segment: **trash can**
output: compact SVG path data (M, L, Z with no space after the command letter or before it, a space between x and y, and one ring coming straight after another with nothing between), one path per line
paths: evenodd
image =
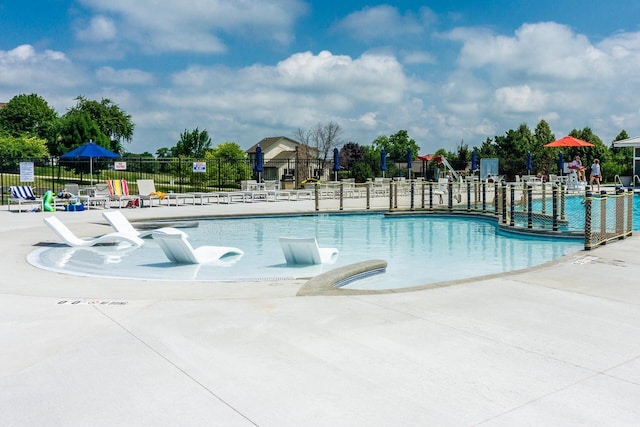
M281 177L281 183L280 188L283 190L288 190L295 189L295 185L294 176L292 175L286 174Z

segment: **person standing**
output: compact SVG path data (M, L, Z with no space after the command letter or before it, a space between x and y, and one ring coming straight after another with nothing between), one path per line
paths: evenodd
M593 163L591 166L591 171L590 180L589 184L593 191L593 181L595 180L597 185L598 191L599 194L600 192L601 168L601 166L599 162L599 159L594 159Z

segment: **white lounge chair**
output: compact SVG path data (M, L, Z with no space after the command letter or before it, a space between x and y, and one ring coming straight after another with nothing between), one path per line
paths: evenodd
M104 244L128 244L134 246L140 246L144 243L143 240L136 236L116 232L93 238L81 239L76 236L55 216L42 218L46 225L66 244L73 247L83 247Z
M206 264L229 265L238 260L245 253L241 250L233 247L213 246L202 246L194 249L187 239L187 234L175 228L169 227L153 230L152 235L153 239L157 242L169 260L175 263L200 264Z
M142 238L150 236L154 230L150 230L141 232L135 229L126 217L118 210L112 210L108 211L103 211L102 214L103 216L116 232L137 237Z
M322 248L318 246L317 241L315 237L303 238L296 238L280 237L279 241L285 257L287 264L306 264L304 265L329 263L333 262L337 259L338 251L336 248Z

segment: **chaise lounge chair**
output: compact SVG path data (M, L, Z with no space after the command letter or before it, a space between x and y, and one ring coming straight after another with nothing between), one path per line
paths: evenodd
M335 248L320 248L315 237L305 238L296 238L280 237L279 241L285 257L287 264L317 264L330 263L335 261L338 255L338 250Z
M107 234L96 238L81 239L76 236L55 216L42 219L46 225L66 244L73 247L83 247L105 244L128 244L134 246L140 246L144 243L143 240L136 236L116 232Z
M11 210L11 203L18 204L18 209L21 213L23 204L38 204L41 208L43 202L42 198L36 197L31 186L10 186L10 197L8 200L8 210Z
M230 265L239 259L245 253L241 250L233 247L211 246L202 246L194 249L187 239L187 234L175 228L169 227L153 230L152 235L153 239L157 242L169 260L174 263L193 264L207 264Z
M103 216L116 232L122 233L122 234L134 236L140 238L149 237L154 230L150 230L141 232L135 229L126 217L118 210L112 210L108 211L103 211L102 214Z

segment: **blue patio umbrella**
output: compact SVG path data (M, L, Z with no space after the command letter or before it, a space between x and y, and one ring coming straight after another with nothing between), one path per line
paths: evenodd
M90 159L90 182L93 186L93 170L92 163L94 158L118 158L121 156L91 141L90 141L60 156L61 159Z
M526 159L526 166L529 174L531 173L529 172L533 169L532 164L532 156L530 152L527 152Z
M337 180L337 173L341 168L340 169L339 155L339 151L337 147L333 149L333 170L335 173L335 180Z
M561 152L559 152L558 159L558 168L562 176L564 169L564 164L563 153Z
M413 158L412 149L409 147L407 150L407 162L408 174L408 178L411 179L412 162Z
M258 176L258 182L261 182L261 176L260 176L263 171L263 167L264 159L263 153L261 147L258 145L256 148L256 162L255 171L257 172Z
M478 169L477 160L477 154L475 150L473 150L471 156L471 169L472 171L476 171Z
M380 156L381 164L381 169L383 172L383 176L384 178L384 173L387 169L387 154L385 149L382 149L381 152Z

